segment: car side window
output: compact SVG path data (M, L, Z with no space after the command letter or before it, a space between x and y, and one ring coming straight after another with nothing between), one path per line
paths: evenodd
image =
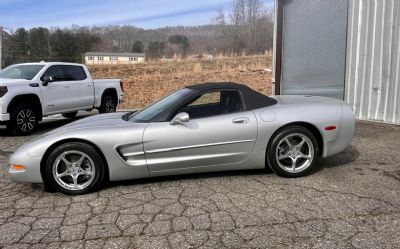
M56 65L52 66L50 66L45 72L42 77L43 78L47 76L51 77L57 81L63 81L65 80L64 73L61 67L62 66Z
M220 91L216 91L210 92L205 93L191 101L183 107L179 109L177 113L182 112L187 112L191 119L209 117L219 115L232 113L239 112L244 110L244 105L241 96L240 92L235 90L224 90Z
M62 66L65 77L72 81L77 81L84 80L88 77L87 76L85 72L81 66L65 65L67 66Z
M202 95L197 99L190 104L188 105L191 106L195 106L209 104L216 104L220 103L221 99L221 92L217 91L219 92L212 92L206 93Z
M50 66L43 75L42 77L49 76L50 76L56 81L76 81L83 80L87 79L87 76L85 72L82 67L78 66L70 65L53 65L55 66Z

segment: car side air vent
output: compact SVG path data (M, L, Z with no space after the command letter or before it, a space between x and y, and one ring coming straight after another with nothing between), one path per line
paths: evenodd
M117 152L119 155L127 164L135 166L144 165L146 165L146 162L143 149L143 145L140 143L133 143L135 144L131 144L120 146L117 148Z

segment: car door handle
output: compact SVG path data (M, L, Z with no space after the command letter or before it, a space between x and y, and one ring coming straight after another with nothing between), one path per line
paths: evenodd
M250 120L250 119L246 117L242 117L240 118L236 118L231 121L235 124L244 124L249 122Z
M86 84L86 86L92 86L92 84Z
M70 88L70 85L66 85L68 84L64 85L64 88Z

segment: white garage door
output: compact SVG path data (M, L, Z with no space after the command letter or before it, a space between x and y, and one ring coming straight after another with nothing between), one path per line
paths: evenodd
M327 96L344 99L344 89L346 53L347 20L348 4L348 0L281 0L283 10L282 49L282 61L281 94L293 94Z

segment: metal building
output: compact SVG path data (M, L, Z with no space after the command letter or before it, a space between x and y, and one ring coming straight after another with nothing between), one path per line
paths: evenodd
M355 115L358 119L369 120L400 124L400 0L275 0L275 9L276 15L275 25L274 90L275 94L305 94L327 96L343 99L353 106Z

